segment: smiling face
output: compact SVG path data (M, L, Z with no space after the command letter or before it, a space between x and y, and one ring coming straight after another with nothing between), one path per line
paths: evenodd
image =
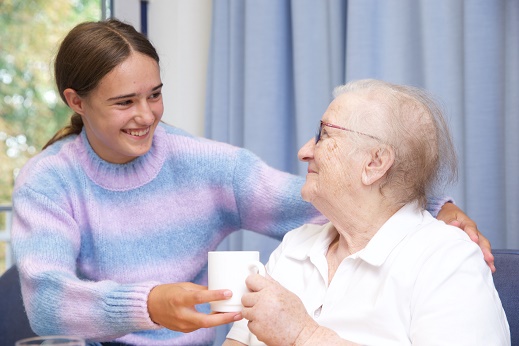
M97 87L85 97L78 96L73 89L68 89L64 92L70 107L82 116L87 137L94 151L103 159L109 162L121 164L129 162L137 157L145 154L150 150L155 129L164 113L161 90L162 85L158 63L153 59L141 53L132 52L130 56L105 76L101 80Z
M358 145L358 136L367 137L350 131L323 125L319 141L315 144L315 139L311 139L300 149L298 156L301 161L308 162L308 173L301 192L304 200L310 202L320 210L327 205L336 205L340 199L347 199L355 195L356 191L362 187L361 178L362 172L365 162L368 158L364 151L354 150ZM369 133L369 129L362 128L361 124L353 121L347 116L362 107L362 97L352 92L338 96L329 106L322 118L323 122L358 131Z

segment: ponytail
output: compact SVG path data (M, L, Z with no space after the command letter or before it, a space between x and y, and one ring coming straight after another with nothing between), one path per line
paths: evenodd
M49 146L57 141L66 137L73 134L77 134L81 133L83 126L83 121L80 115L75 112L71 117L70 124L57 131L55 135L43 146L42 150L46 149Z

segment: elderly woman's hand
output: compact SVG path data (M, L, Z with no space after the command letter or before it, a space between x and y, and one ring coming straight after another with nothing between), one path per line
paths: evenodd
M249 319L248 326L251 332L254 333L259 340L269 345L294 345L299 337L305 335L310 336L319 326L307 313L305 308L299 297L282 286L270 277L266 278L257 274L249 276L246 281L247 287L253 292L244 294L242 301L244 308L242 312L244 318Z
M457 206L453 203L445 203L437 215L437 219L444 221L446 223L460 228L468 234L472 241L473 241L479 245L483 253L485 261L490 268L492 272L495 272L494 257L491 252L491 245L488 239L479 231L475 222L471 219Z

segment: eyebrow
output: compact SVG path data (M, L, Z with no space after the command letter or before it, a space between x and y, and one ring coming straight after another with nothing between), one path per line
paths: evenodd
M137 95L136 93L132 93L130 94L122 95L109 98L107 101L110 101L122 99L133 97ZM163 83L162 83L157 86L151 89L152 92L157 90L161 88L163 85Z

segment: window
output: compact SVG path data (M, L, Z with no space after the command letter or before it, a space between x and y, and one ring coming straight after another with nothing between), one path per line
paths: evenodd
M7 230L9 224L11 196L15 178L20 169L28 159L37 154L54 133L68 122L71 112L60 99L53 82L52 62L60 41L69 30L78 23L89 20L99 20L110 15L110 0L34 0L30 1L4 0L0 2L0 30L2 34L0 45L0 198L0 262L0 274L10 262L6 257L8 237Z

